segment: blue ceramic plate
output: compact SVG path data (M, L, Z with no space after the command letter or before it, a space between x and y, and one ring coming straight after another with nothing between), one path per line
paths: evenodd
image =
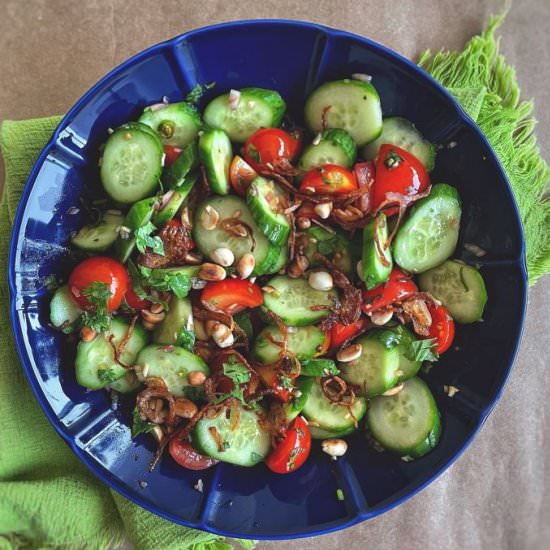
M308 23L285 21L248 21L223 24L193 31L144 51L117 67L81 98L62 121L39 158L27 182L15 222L9 264L12 321L18 350L32 387L49 420L81 460L104 482L141 506L174 522L230 536L261 538L290 538L329 532L371 518L403 502L433 480L461 454L485 420L500 395L511 368L520 338L526 301L526 277L522 229L509 184L485 137L454 101L436 82L413 64L389 50L362 37ZM105 391L89 392L76 384L73 369L74 346L48 326L48 294L43 281L50 273L65 279L74 263L66 244L72 231L81 226L81 215L73 207L94 196L98 187L98 147L107 138L107 129L137 117L145 106L166 97L179 101L197 83L217 82L204 101L230 88L257 86L277 89L287 101L291 112L300 118L305 98L320 82L349 76L353 72L369 73L380 95L385 115L402 115L412 120L429 140L443 144L456 141L456 147L440 149L432 181L450 183L459 189L465 207L460 242L475 242L489 252L478 261L488 289L489 299L483 323L458 327L455 346L426 377L442 412L443 436L434 452L410 464L370 449L362 433L351 438L349 453L337 463L320 454L317 444L305 467L285 477L271 473L263 464L249 470L224 464L199 474L179 468L167 455L151 475L146 470L155 446L146 436L131 441L128 408L113 409ZM462 390L451 400L443 393L443 384L453 384ZM192 488L200 477L204 483L203 494ZM343 488L345 501L336 500L337 488Z

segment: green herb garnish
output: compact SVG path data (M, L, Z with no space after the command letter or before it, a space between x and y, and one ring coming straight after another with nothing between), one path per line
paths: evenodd
M171 291L179 298L185 298L189 293L192 287L191 277L181 272L164 269L153 269L142 266L139 267L141 275L148 287L161 291Z
M185 349L191 352L195 343L195 333L182 326L179 331L178 336L176 341L176 345Z
M134 231L135 242L138 250L143 253L145 252L147 248L151 249L155 253L161 255L165 255L163 240L158 236L152 236L151 233L157 229L153 223L149 222L148 223Z
M131 431L131 438L134 439L142 433L149 433L155 428L155 424L148 422L144 421L141 417L140 412L136 406L133 411L133 421Z
M216 82L213 82L203 85L197 83L192 89L185 97L185 102L190 104L194 106L198 103L204 94L206 90L210 89L215 86Z
M218 398L215 402L217 404L222 402L230 397L236 397L242 404L247 404L244 399L243 390L240 385L250 382L251 374L247 367L240 362L235 356L230 356L227 362L223 363L222 367L225 376L227 376L233 383L233 389L228 393L224 394Z
M92 309L84 312L83 321L84 325L89 327L97 332L101 332L109 328L111 319L108 310L108 302L112 295L107 283L95 281L82 290L82 294L92 306Z

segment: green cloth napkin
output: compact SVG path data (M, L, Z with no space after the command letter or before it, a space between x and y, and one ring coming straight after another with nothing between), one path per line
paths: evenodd
M143 510L108 489L83 466L57 435L39 408L19 364L12 337L7 309L8 297L6 279L8 239L23 185L38 154L51 135L61 117L16 122L5 121L0 130L0 141L6 169L5 191L0 208L0 261L2 273L0 285L0 416L2 423L0 442L0 550L27 548L100 549L119 546L126 536L137 549L225 549L231 546L215 536L177 526ZM494 29L502 22L502 17L492 19L486 32L472 39L463 52L441 52L433 56L427 51L421 58L420 64L447 86L489 138L509 176L522 216L527 242L527 259L530 283L550 271L550 202L543 198L550 176L550 169L540 156L532 131L535 123L531 116L532 104L519 101L520 94L513 70L498 53L498 42L494 37Z

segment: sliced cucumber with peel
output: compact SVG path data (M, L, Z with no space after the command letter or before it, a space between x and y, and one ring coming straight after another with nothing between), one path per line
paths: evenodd
M94 225L87 225L83 227L75 234L71 238L71 243L82 250L93 252L101 252L107 250L114 244L118 237L118 232L120 227L123 223L124 217L119 211L107 211L102 216L100 222Z
M175 160L172 165L167 168L163 177L163 182L164 186L167 190L174 189L181 190L189 186L190 176L199 164L199 154L197 142L198 141L194 140L186 146ZM193 181L196 180L196 176Z
M170 195L165 195L168 197L164 206L153 215L152 222L156 227L161 227L173 219L185 200L186 195L178 191L169 191Z
M284 245L287 241L290 233L290 223L283 211L288 205L288 198L286 193L274 182L259 176L253 180L248 188L247 195L247 203L251 213L258 226L269 241L275 245L280 246Z
M192 432L193 446L201 453L221 461L241 466L252 467L266 458L271 449L271 434L263 425L256 412L242 408L228 407L214 418L204 417L198 421ZM237 414L238 420L232 417Z
M81 328L83 311L79 307L73 298L68 286L64 285L56 289L50 303L50 321L53 326L64 333L69 334Z
M384 213L380 212L375 219L368 223L363 230L362 268L363 278L365 285L369 290L374 288L387 281L391 273L393 266L392 256L388 244L388 234L387 219Z
M358 146L362 146L378 137L382 131L382 113L380 99L376 90L371 83L357 80L344 79L342 80L324 83L311 94L306 101L305 108L305 120L311 131L317 133L323 129L323 120L326 120L327 128L341 128L348 132Z
M81 341L78 343L75 364L76 379L79 384L89 389L95 390L103 388L126 375L129 371L115 360L114 350L126 336L130 327L128 323L118 318L112 318L110 330L98 335L90 342ZM133 365L139 352L146 345L148 336L145 330L139 324L134 326L129 339L124 346L119 358L121 362L129 367Z
M440 415L434 398L428 386L420 379L415 377L405 382L402 391L392 396L380 396L372 399L367 414L367 424L374 438L387 450L412 458L421 457L433 449L437 444L441 430Z
M124 394L131 393L135 391L140 388L142 384L139 380L134 372L128 372L126 375L113 382L107 386L108 388Z
M487 300L487 292L483 278L478 270L461 262L451 260L421 274L418 280L420 289L429 293L442 302L455 321L462 323L472 323L481 320Z
M402 117L388 117L383 119L383 126L381 135L375 140L365 146L362 151L363 157L367 160L373 160L377 156L380 146L384 144L394 145L407 151L419 159L428 171L433 170L435 162L436 152L436 146L423 138L422 134L418 131L412 122Z
M298 164L298 168L302 170L307 171L312 168L327 164L335 164L349 169L353 166L357 153L357 147L353 139L348 132L339 128L331 128L322 132L320 141L307 146L304 150Z
M405 270L414 273L421 273L441 264L452 255L455 250L459 233L461 213L461 203L457 190L446 184L438 184L433 186L429 196L417 202L411 209L406 219L398 231L393 244L393 256L396 263Z
M189 330L193 330L193 322L191 302L186 298L178 298L174 296L170 301L169 305L169 309L161 323L158 324L153 333L153 342L160 344L176 344L182 328Z
M221 129L212 128L205 130L199 139L199 157L206 171L207 178L211 188L214 192L220 195L227 195L230 189L229 178L229 168L233 155L231 142L227 134Z
M289 327L287 343L287 349L290 354L294 355L300 360L310 359L316 355L322 350L326 337L325 333L316 326L304 326L302 327ZM275 342L282 342L282 335L279 329L275 326L266 326L258 335L254 343L252 350L252 354L255 359L265 364L275 363L278 360L281 349Z
M290 422L296 418L302 411L306 403L314 381L314 379L310 377L299 377L295 384L298 392L293 394L290 400L283 405L283 409L285 413L288 422Z
M152 344L143 348L140 352L135 361L135 365L139 366L140 370L145 373L147 377L159 377L163 379L166 384L168 391L176 397L180 397L185 396L186 390L190 385L187 377L190 372L195 371L199 371L209 376L209 369L205 362L199 357L181 347L172 345L168 346L156 344Z
M153 193L158 186L162 168L163 148L158 136L151 131L149 127L137 122L132 122L119 127L107 140L102 156L100 172L101 181L106 192L114 201L124 204L131 204Z
M167 104L165 106L158 104L152 107L146 107L138 121L145 124L156 132L164 144L183 148L189 144L196 136L201 127L201 121L200 116L196 109L187 102L179 102L175 103Z
M276 276L267 283L268 291L264 290L264 306L280 317L285 324L292 326L301 326L313 324L328 316L329 310L337 296L336 291L326 291L316 290L311 287L306 279L302 278L293 279L286 276ZM315 305L325 309L312 309Z
M336 229L334 233L317 226L312 226L306 230L307 237L304 252L312 267L320 265L320 261L315 256L316 251L325 256L331 260L337 269L341 270L348 275L354 273L354 265L359 255L358 246L354 243L350 242L346 236L341 232Z
M230 94L226 93L213 99L206 107L203 115L204 121L209 127L218 128L226 132L232 142L243 143L251 135L260 128L279 127L287 105L277 91L259 88L242 88L239 99L234 105L230 101Z

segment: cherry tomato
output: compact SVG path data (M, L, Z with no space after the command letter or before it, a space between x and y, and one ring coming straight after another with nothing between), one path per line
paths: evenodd
M130 284L125 295L125 301L128 306L133 309L138 311L142 310L147 309L151 306L151 302L148 300L139 298Z
M244 159L248 162L253 169L260 173L269 173L275 171L280 164L290 164L299 147L299 140L294 136L292 136L283 130L276 128L264 128L257 131L246 140L243 150Z
M165 161L165 166L168 167L172 165L182 152L182 149L178 147L169 145L164 145Z
M378 309L386 307L411 295L418 292L418 288L412 278L399 268L394 267L388 280L384 283L370 290L363 290L363 302L362 309L365 313L369 313Z
M428 309L432 318L429 334L426 338L431 339L435 339L437 345L436 349L437 353L441 354L448 350L454 339L455 329L453 320L446 308L441 305L437 306L431 303L428 303Z
M171 456L178 465L191 470L204 470L218 463L218 461L210 457L200 454L194 449L189 441L173 438L169 444L169 452Z
M240 156L236 155L233 159L230 166L230 182L235 192L241 196L245 196L249 185L257 175L256 171Z
M289 134L292 139L291 147L290 150L291 160L295 160L301 151L303 142L303 131L296 129L289 132Z
M105 283L111 294L111 296L108 301L108 311L111 312L119 308L128 288L129 278L126 270L123 264L111 258L102 256L96 256L85 260L75 267L69 278L68 286L73 296L81 308L89 310L95 307L82 293L85 289L95 282Z
M304 193L340 194L346 194L357 190L357 183L353 174L346 169L340 166L332 164L326 164L315 168L307 172L301 182L299 190Z
M298 416L286 433L284 438L270 454L266 460L266 464L274 473L284 474L292 472L296 470L302 466L308 458L311 448L311 435L307 424L303 418Z
M265 386L275 391L274 396L282 402L287 402L290 398L290 389L284 388L281 385L278 373L271 365L259 365L255 367L255 369Z
M263 295L259 286L247 280L233 279L226 279L226 280L208 283L203 290L201 296L201 300L210 302L218 308L232 315L241 311L247 308L252 308L260 306L263 302Z
M413 154L393 145L385 144L380 147L376 160L376 178L373 191L372 207L374 212L386 199L387 193L393 192L408 196L424 192L430 184L429 176L423 164ZM386 215L391 215L397 212L397 207L386 210Z
M336 323L331 330L331 351L336 352L341 347L343 343L349 340L369 325L368 324L368 319L361 317L356 321L348 326L341 323Z

